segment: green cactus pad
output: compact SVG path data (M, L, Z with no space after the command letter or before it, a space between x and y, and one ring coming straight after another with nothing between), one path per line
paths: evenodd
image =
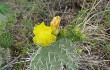
M77 59L76 55L77 57L76 51L77 53L77 51L71 41L67 39L62 39L58 41L53 45L49 47L44 48L40 47L32 56L32 57L31 61L32 59L30 66L31 70L63 70L65 67L65 70L77 70L78 66Z
M0 37L0 45L4 48L11 47L13 43L13 36L9 33L2 33L2 35Z

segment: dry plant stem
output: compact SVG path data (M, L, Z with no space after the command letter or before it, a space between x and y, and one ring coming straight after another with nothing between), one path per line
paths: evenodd
M80 61L89 62L95 64L103 63L110 62L110 60L102 60L98 61L92 60L85 59L87 60L83 59L80 59Z
M86 25L87 24L91 17L89 18L88 18L92 12L95 8L102 0L100 0L95 6L96 0L95 1L93 4L91 9L87 15L87 17L85 18L83 23L81 24L85 23L84 24L82 32L84 32Z
M8 67L12 67L12 66L16 60L19 60L17 59L21 57L21 55L20 55L17 57L12 61L8 63L8 64L1 68L1 70L3 70Z
M87 0L84 0L83 3L82 8L84 8L86 1Z
M81 24L77 25L79 26L84 23L85 26L85 23L93 10L95 8L94 4L95 6L96 1L97 0L95 0L93 4L92 5L91 9L90 10L87 14L87 18L86 16L84 20ZM102 0L100 0L100 1L101 1Z
M84 30L88 21L88 19L94 9L95 9L95 7L103 0L101 0L96 4L96 0L94 2L92 5L91 9L90 9L90 11L87 13L87 17L85 17L84 21L82 23L77 26L80 26L81 24L85 24L83 25L83 29L82 32L84 32ZM95 4L96 4L96 5Z
M2 51L2 55L4 64L6 64L10 61L8 57L8 52L7 54L8 47L7 49L3 49Z
M3 63L4 65L5 63L5 65L9 63L10 59L8 56L9 56L7 50L8 52L8 48L4 49L3 47L2 51ZM5 69L0 68L3 70ZM10 68L7 69L10 70Z

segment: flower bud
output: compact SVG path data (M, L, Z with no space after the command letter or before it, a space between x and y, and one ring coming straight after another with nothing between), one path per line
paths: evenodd
M58 28L60 24L61 19L60 16L55 16L57 17L54 17L50 23L50 25L52 29L52 33L55 35L57 35L59 33L59 29Z

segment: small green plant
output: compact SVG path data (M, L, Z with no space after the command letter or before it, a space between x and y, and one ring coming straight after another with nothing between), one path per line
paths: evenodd
M0 37L0 44L3 48L7 48L12 46L14 40L12 35L10 33L4 32L6 33L2 33L2 35Z

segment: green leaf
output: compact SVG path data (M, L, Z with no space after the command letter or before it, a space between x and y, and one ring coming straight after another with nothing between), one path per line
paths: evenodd
M0 3L0 13L4 15L6 15L10 10L10 6L7 4Z

